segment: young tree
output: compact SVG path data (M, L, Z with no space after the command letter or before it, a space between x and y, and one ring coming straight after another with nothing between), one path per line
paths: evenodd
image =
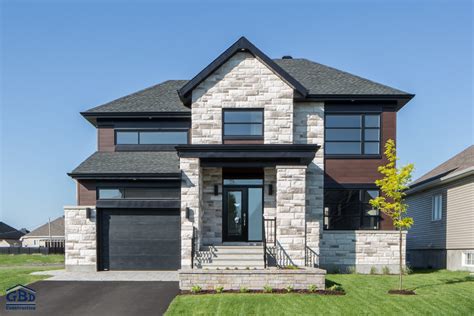
M402 290L403 260L402 246L403 236L403 230L409 229L413 223L413 218L406 216L407 206L405 202L405 191L408 187L408 184L411 180L411 174L414 168L414 164L409 164L400 168L395 167L397 159L395 142L390 138L385 145L385 150L384 154L388 161L386 165L378 167L378 171L383 175L383 178L375 181L375 184L379 187L383 194L376 198L370 200L370 204L375 208L391 217L394 225L399 231L399 254L400 260L399 289Z

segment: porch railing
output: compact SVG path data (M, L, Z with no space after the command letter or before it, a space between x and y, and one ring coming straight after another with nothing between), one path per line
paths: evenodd
M267 244L272 245L272 248L274 248L276 244L276 219L270 219L264 218L262 225L263 239L263 241L262 239L264 251L263 250L264 262L264 268L267 268L268 263L267 260L268 254L266 253L269 253L268 249Z

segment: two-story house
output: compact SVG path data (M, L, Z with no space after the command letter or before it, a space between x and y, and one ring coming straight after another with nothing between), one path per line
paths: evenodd
M81 113L98 131L98 150L69 174L77 183L77 206L66 207L66 265L68 269L83 270L200 269L204 268L261 269L274 265L310 266L342 271L352 267L361 272L388 267L395 273L398 268L398 238L390 219L369 207L368 200L380 193L373 182L380 177L376 168L385 162L382 156L383 145L387 140L396 138L396 114L414 95L305 59L296 59L286 55L280 59L271 59L246 39L242 37L190 80L170 80Z

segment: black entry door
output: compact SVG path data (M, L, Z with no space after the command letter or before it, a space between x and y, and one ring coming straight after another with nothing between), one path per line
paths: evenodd
M100 238L99 269L104 270L176 270L180 268L180 217L179 210L172 210L108 209L99 210L100 217L99 230Z
M224 188L223 215L223 241L262 241L263 204L263 191L262 187L251 187L247 186L243 187L235 186Z

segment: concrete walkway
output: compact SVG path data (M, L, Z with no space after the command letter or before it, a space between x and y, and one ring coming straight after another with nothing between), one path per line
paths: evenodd
M178 271L113 271L91 272L70 272L63 270L52 270L50 271L39 271L30 273L34 275L51 275L52 277L45 280L46 281L178 281Z

